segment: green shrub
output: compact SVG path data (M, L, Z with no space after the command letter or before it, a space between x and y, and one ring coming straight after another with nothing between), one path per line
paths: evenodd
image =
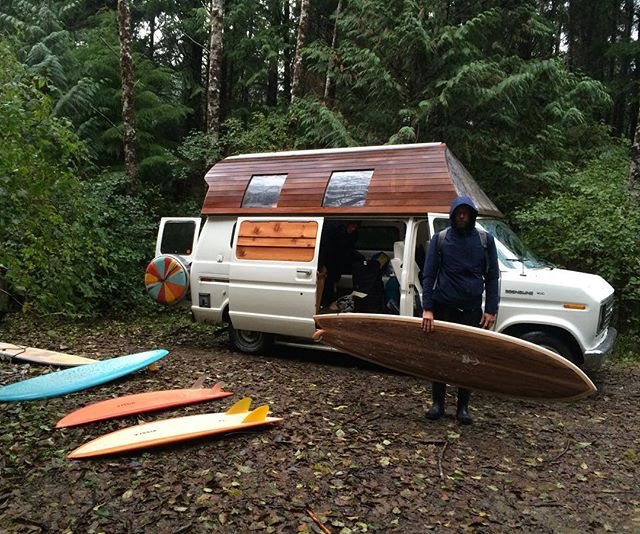
M25 287L26 307L42 313L57 313L67 315L93 315L108 308L129 307L143 292L144 261L152 255L154 214L149 212L143 199L134 199L123 195L125 179L122 174L91 176L92 167L84 147L68 122L52 116L50 100L39 91L39 81L29 77L6 49L0 46L0 123L4 125L0 133L0 263L8 267L7 280L12 285Z
M629 151L627 145L609 147L597 155L581 169L568 176L564 186L551 197L538 200L516 214L515 219L524 240L543 257L566 268L599 274L615 288L620 311L619 326L638 332L640 325L638 314L640 304L640 209L628 194L627 183L629 168Z

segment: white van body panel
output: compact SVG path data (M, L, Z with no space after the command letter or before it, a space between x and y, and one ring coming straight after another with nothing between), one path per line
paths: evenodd
M313 259L309 262L265 260L254 260L238 259L235 254L239 231L235 233L230 263L229 304L229 316L234 329L257 331L299 337L310 338L315 330L313 315L315 314L318 259L324 217L240 217L236 220L238 229L244 221L259 222L264 221L308 222L313 221L318 225L316 243Z
M560 327L571 333L583 352L596 346L602 340L592 334L596 333L602 301L612 294L613 288L601 277L590 274L553 268L539 269L526 269L523 276L522 270L502 269L501 296L496 330L501 332L516 324L535 324ZM565 307L566 304L584 306L584 310Z
M224 319L223 314L229 303L229 275L232 251L231 242L238 217L230 216L207 218L202 231L201 237L195 251L195 259L191 268L191 284L192 310L194 317L197 321L215 324L222 323ZM209 306L204 306L207 296Z

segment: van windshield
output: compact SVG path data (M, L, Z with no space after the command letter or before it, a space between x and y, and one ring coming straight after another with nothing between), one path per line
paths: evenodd
M495 219L481 219L477 220L477 225L493 235L496 241L496 246L499 260L508 268L513 269L522 268L523 262L525 267L533 269L552 266L536 258L530 250L524 245L520 239L503 221Z

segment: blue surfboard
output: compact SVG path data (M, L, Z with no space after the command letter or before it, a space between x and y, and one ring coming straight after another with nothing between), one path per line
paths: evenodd
M95 363L54 372L8 385L0 388L0 401L18 401L33 400L54 397L82 390L111 381L145 367L167 355L168 350L160 349L113 358Z

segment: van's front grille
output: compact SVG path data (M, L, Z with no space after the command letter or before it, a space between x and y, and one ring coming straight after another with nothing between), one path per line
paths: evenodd
M599 333L606 329L609 325L613 314L614 303L614 299L613 295L601 303L599 320L597 332Z

